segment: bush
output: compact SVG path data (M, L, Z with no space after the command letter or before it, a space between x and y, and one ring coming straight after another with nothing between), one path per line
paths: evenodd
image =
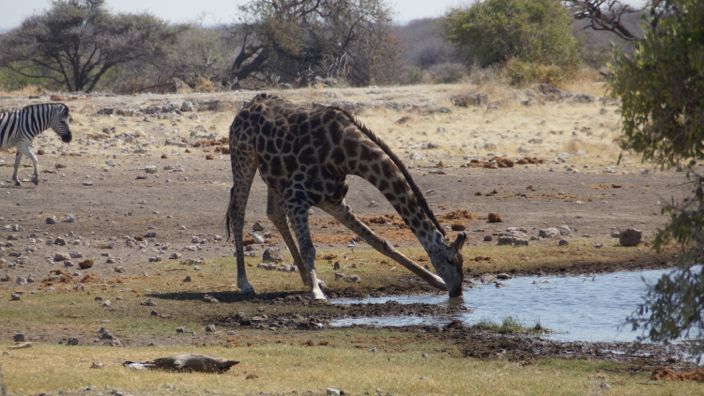
M570 75L576 72L579 60L577 42L571 31L571 18L559 0L487 0L473 5L468 8L454 10L448 16L448 31L450 39L470 62L475 62L484 67L496 64L504 64L512 59L534 64L559 67L564 70L565 75Z
M544 83L552 85L559 85L566 80L568 76L565 70L555 65L548 65L526 62L516 59L511 59L505 64L504 73L508 79L510 84L516 86L523 86L535 83Z
M454 83L458 82L467 76L467 69L462 63L443 63L430 67L427 71L427 77L431 83L439 83L441 84Z

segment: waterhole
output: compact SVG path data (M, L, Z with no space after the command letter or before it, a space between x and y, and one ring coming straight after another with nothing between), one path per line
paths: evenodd
M630 325L624 325L627 316L634 312L646 292L646 282L651 285L671 270L648 270L644 271L622 272L595 275L565 276L527 276L501 281L501 288L493 284L479 285L465 289L460 303L470 309L455 316L405 316L345 318L332 321L331 326L342 327L361 325L388 327L416 325L442 325L456 319L468 325L486 322L501 323L506 317L511 317L523 325L531 327L538 323L552 332L545 336L558 341L584 341L595 342L634 341L643 334L641 330L633 331ZM446 295L426 295L373 297L362 299L335 299L333 304L382 304L389 301L395 301L399 303L450 304Z

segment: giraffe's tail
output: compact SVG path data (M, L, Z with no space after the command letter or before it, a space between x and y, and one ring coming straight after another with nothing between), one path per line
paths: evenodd
M235 210L235 201L234 185L230 191L230 199L227 210L225 218L225 225L226 231L227 241L229 241L233 228L234 230Z

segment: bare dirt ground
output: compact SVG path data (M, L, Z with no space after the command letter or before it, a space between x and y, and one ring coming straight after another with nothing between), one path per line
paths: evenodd
M159 270L159 263L171 259L194 263L233 254L232 244L224 240L224 215L232 182L229 157L225 152L229 125L242 102L254 96L255 92L124 96L99 95L53 97L67 103L72 111L74 142L64 146L50 130L34 141L41 169L39 186L31 185L28 161L20 171L25 185L16 188L10 181L14 152L0 153L0 289L6 302L11 291L31 292L41 280L58 280L64 273L77 279L137 276ZM510 227L522 228L532 237L542 228L568 225L574 232L565 239L598 256L601 248L617 244L611 233L630 227L642 229L647 244L666 219L660 215L660 204L684 194L683 173L659 171L626 155L618 165L619 112L615 102L599 96L602 86L590 83L573 92L532 89L517 90L478 85L348 89L312 89L276 92L294 102L332 104L350 109L402 157L443 224L465 226L470 238L464 256L475 257L474 250L496 245L496 234ZM347 201L383 235L403 248L417 246L414 236L393 217L393 208L365 181L352 177ZM264 247L284 245L265 215L266 187L256 179L248 205L247 230L258 220L264 227L262 244L253 239L252 254L260 256ZM313 233L321 258L328 252L345 247L355 236L318 210L312 216ZM653 256L639 260L631 259L608 268L663 266L668 256ZM15 108L25 104L49 101L50 96L0 98L0 108ZM232 261L231 276L216 280L226 289L234 290L235 274ZM397 291L428 290L416 281ZM505 342L489 343L491 354L506 348ZM489 212L499 213L502 223L486 222ZM597 269L585 264L566 271L591 271ZM513 167L495 168L503 159L513 160ZM530 242L557 247L557 239ZM357 294L333 288L330 296ZM453 339L473 338L455 329ZM313 319L320 321L332 316L326 312ZM540 355L547 348L538 348L527 354ZM263 303L286 297L271 295ZM296 321L282 327L299 328ZM529 157L527 165L515 162ZM466 107L458 98L470 99ZM482 272L493 272L489 263ZM464 264L472 270L472 259Z

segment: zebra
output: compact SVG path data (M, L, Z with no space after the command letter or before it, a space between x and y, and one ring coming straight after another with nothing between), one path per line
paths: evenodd
M45 130L52 128L61 138L63 142L68 143L73 139L69 126L69 109L64 103L47 103L45 104L35 104L26 106L19 110L10 112L0 113L0 150L16 147L17 151L15 159L12 178L16 186L22 186L17 176L22 155L29 157L33 164L34 171L32 181L36 186L39 182L38 173L38 161L36 156L32 151L32 139Z

